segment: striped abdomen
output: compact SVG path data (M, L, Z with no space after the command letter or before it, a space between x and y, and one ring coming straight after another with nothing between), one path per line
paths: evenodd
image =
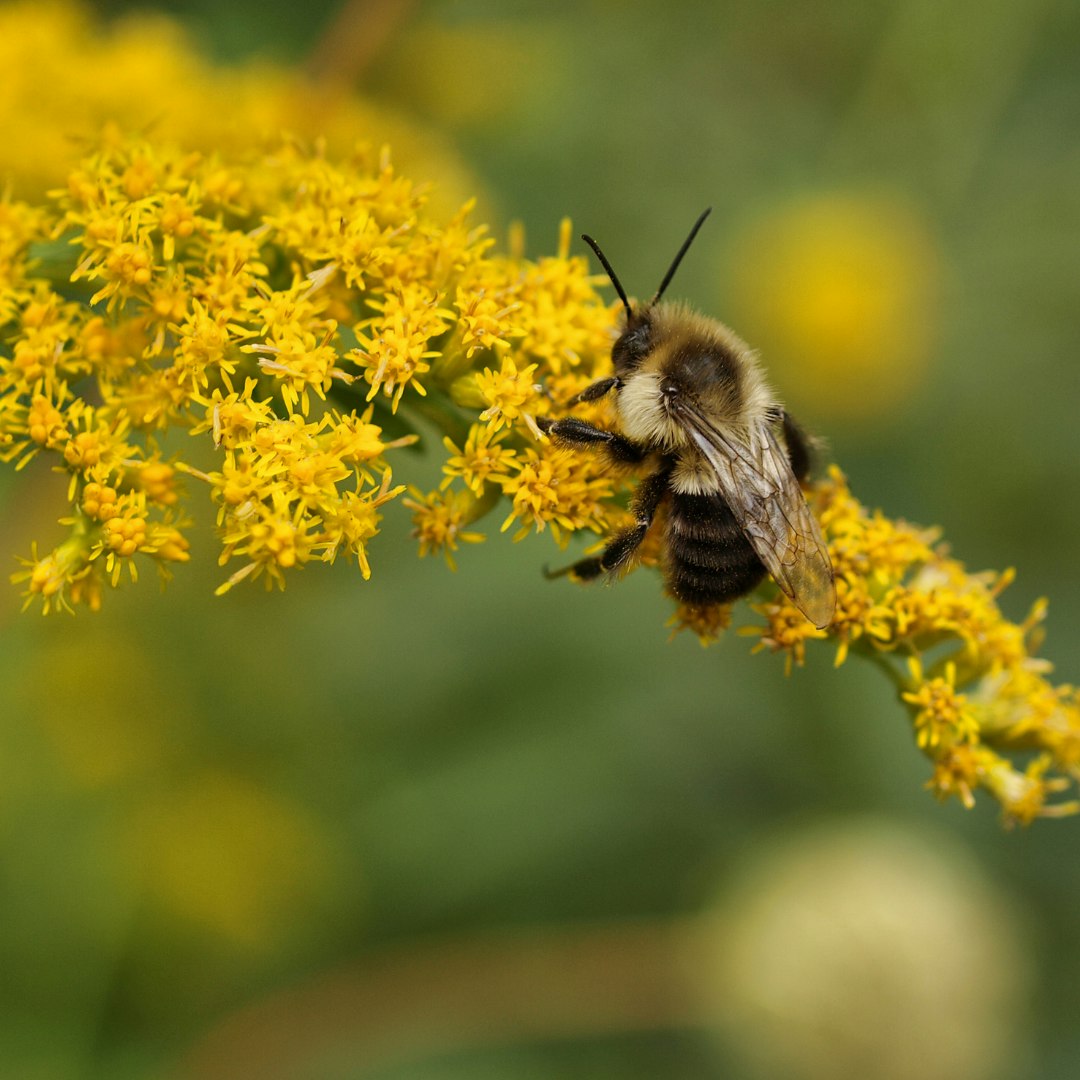
M669 589L679 600L692 605L704 605L735 600L754 589L765 576L766 570L739 526L727 504L720 495L695 495L673 492L667 527L667 576Z

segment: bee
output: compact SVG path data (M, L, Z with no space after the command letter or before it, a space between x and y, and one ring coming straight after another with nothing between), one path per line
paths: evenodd
M708 208L697 220L648 304L632 303L598 244L588 234L581 237L597 255L625 310L625 323L612 349L613 374L591 384L569 403L592 402L614 393L619 431L605 430L576 417L538 420L542 430L559 445L600 449L612 464L628 466L653 461L656 468L639 483L631 503L635 523L610 537L602 553L547 575L587 581L603 575L613 578L630 563L662 505L667 507L663 550L668 590L679 600L694 607L730 602L751 592L768 573L791 602L819 629L831 623L835 608L835 576L822 533L799 488L811 468L812 442L772 394L752 350L726 325L662 297L709 213Z

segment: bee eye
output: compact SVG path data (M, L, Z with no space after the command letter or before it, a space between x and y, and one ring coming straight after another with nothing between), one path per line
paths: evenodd
M652 324L647 316L634 316L614 344L612 351L612 361L617 373L625 373L636 369L651 351Z

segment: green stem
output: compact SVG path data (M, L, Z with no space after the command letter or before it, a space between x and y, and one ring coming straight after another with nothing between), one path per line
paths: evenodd
M889 679L895 688L898 694L911 691L913 687L911 681L903 675L898 665L894 663L890 656L872 646L859 642L851 647L850 652L863 658L878 667Z
M422 397L418 396L409 401L408 410L420 415L456 444L461 447L467 439L470 425L447 394L441 390L434 388L428 388L427 394Z

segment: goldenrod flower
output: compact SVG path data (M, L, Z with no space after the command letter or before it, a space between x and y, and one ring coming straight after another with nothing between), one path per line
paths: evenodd
M672 628L672 637L683 631L689 631L695 635L704 648L716 642L730 625L732 616L732 604L716 604L701 606L694 606L676 601L676 610L666 624Z
M511 463L516 472L501 481L504 493L512 499L512 510L501 526L504 532L517 520L521 525L514 538L518 541L528 535L531 526L539 533L549 524L557 541L562 541L561 529L570 532L584 529L601 532L605 524L604 500L611 496L613 480L602 472L597 473L595 461L545 443L541 450L529 448Z
M754 609L766 619L764 626L753 625L745 628L740 632L760 637L760 641L754 647L752 651L757 652L767 648L785 653L785 672L790 674L793 665L801 666L805 662L807 641L825 639L828 632L816 628L786 597L782 596L765 604L755 605ZM840 648L846 656L846 642Z
M442 553L450 569L457 569L453 554L458 550L459 542L476 543L484 540L483 534L473 531L467 531L465 527L482 512L481 504L468 492L434 492L425 496L415 491L414 497L405 499L403 503L413 511L414 530L413 534L419 541L421 556Z
M443 427L452 448L442 489L459 482L465 489L416 501L421 550L450 552L480 535L465 529L508 489L519 517L531 525L598 529L613 485L565 453L547 482L552 494L544 499L522 464L553 458L532 417L550 405L540 392L541 363L508 354L509 343L533 356L547 352L552 333L611 322L581 259L563 255L539 265L490 256L485 230L468 222L469 205L442 217L430 213L421 187L395 171L387 154L337 163L285 140L271 150L207 156L170 143L125 137L115 126L40 208L10 200L0 204L0 269L4 270L3 347L0 351L0 456L21 465L44 453L70 477L68 524L74 536L20 577L47 608L101 600L103 585L116 586L146 559L164 569L187 558L184 476L206 485L218 512L223 564L234 563L221 592L250 577L281 587L289 570L349 553L365 578L383 507L405 489L392 483L390 454L416 441L415 433L382 433L406 403ZM173 428L204 438L219 462L206 470L181 448L166 457L162 435ZM567 304L555 314L536 276L554 282ZM474 379L476 406L459 409L461 378ZM90 283L81 300L63 298L68 284ZM452 440L467 432L461 452Z
M532 429L535 425L533 418L538 408L540 388L536 381L537 364L531 364L519 369L512 358L504 357L500 370L485 369L475 377L476 389L487 408L480 414L480 419L488 422L497 430L513 424L517 419L524 419Z
M913 721L918 745L922 748L951 747L975 742L979 736L978 722L967 704L966 696L956 692L956 664L952 660L945 663L942 676L928 679L924 676L922 664L916 657L908 662L915 690L901 693L901 699L917 708Z
M471 427L463 449L459 449L449 437L444 438L444 445L451 455L443 466L445 478L440 486L443 490L450 485L456 477L460 477L468 489L479 498L483 493L485 483L507 481L516 463L516 451L501 444L506 433L491 426L477 423Z
M1021 625L1006 620L997 604L997 595L1013 580L1014 574L972 574L934 543L937 534L867 512L854 500L840 471L835 468L810 493L823 525L838 578L837 620L823 635L839 640L838 661L852 651L870 657L891 676L911 714L917 744L930 758L934 767L928 786L942 798L954 796L970 807L980 787L1001 803L1007 819L1026 823L1038 816L1058 816L1080 810L1080 801L1054 802L1054 798L1080 776L1080 699L1072 686L1054 687L1048 680L1050 665L1034 656L1046 602L1039 601ZM789 664L805 661L805 636L785 638L770 628L762 640L787 652ZM1036 755L1025 765L1013 759L1032 752ZM855 594L863 598L857 606L847 599ZM771 615L774 604L760 609Z
M380 317L365 321L370 328L366 336L357 331L362 346L348 355L361 368L364 379L370 383L369 400L381 391L392 400L392 409L396 412L406 388L410 386L421 395L427 394L421 379L431 367L430 360L440 355L440 350L429 347L432 340L441 337L455 317L455 312L438 306L438 296L416 282L411 282L381 299L369 299L368 306L380 311Z

